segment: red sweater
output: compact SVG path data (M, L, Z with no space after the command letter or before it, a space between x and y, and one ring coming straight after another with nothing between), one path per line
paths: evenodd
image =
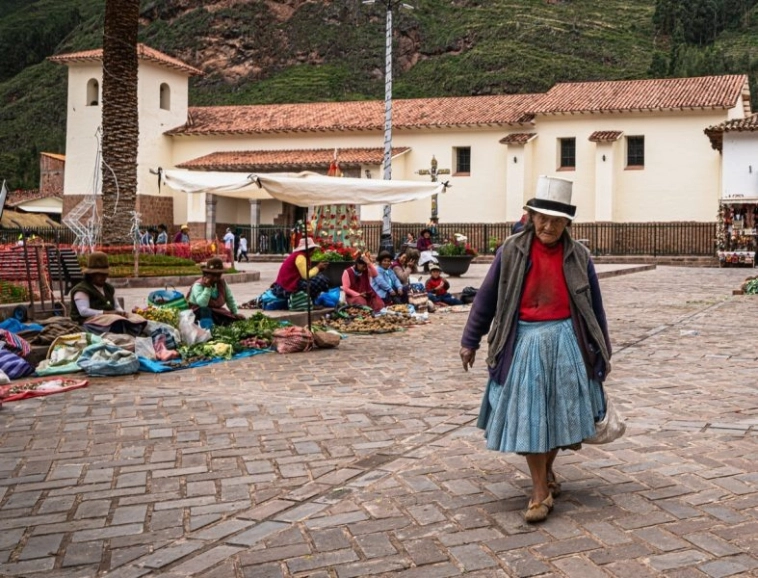
M568 319L571 315L569 296L563 270L563 260L564 250L563 243L558 243L552 247L545 246L536 236L532 243L530 254L531 260L531 266L526 274L519 312L519 320L533 322Z

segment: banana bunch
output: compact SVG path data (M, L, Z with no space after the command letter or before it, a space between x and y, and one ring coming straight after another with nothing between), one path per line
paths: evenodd
M148 320L164 323L178 328L179 320L179 311L171 308L161 308L150 306L143 308L135 307L132 312Z

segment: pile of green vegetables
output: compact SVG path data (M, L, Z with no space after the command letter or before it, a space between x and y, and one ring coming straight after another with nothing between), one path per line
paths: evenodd
M207 342L194 345L181 345L178 350L183 360L191 362L206 359L214 359L218 358L231 359L234 354L246 349L269 349L273 340L273 332L280 327L282 323L258 312L250 318L236 321L227 326L215 325L211 331L212 338Z
M273 339L273 332L281 326L281 322L271 318L259 312L247 319L236 321L227 326L214 326L212 330L212 341L230 344L236 352L257 344L254 348L260 349L269 347Z

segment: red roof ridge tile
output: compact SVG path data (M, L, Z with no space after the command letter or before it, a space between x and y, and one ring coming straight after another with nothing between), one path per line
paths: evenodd
M328 102L196 107L189 108L187 123L165 133L170 135L217 134L248 134L327 131L354 131L382 130L384 126L384 102L377 100L366 101ZM541 96L536 94L514 94L510 95L497 95L411 99L397 99L393 101L393 127L397 129L420 128L435 128L455 126L487 126L520 125L530 123L532 118L528 107Z
M139 59L149 61L175 69L186 73L191 76L196 76L203 75L202 71L166 54L141 43L137 45ZM63 54L48 57L49 61L63 64L71 62L103 61L103 48L90 50Z
M754 113L744 118L731 119L718 124L707 127L704 132L711 142L712 148L722 152L723 142L723 134L729 132L753 132L758 131L758 113Z
M746 75L701 76L699 77L559 83L549 90L531 109L532 114L560 114L696 109L728 109L736 106L740 97L749 98Z
M619 139L623 135L623 131L617 130L607 130L603 131L596 131L591 134L588 139L591 142L613 142Z
M177 168L201 170L227 170L234 169L242 171L248 171L290 168L315 168L322 167L326 170L334 157L335 148L316 148L309 149L254 150L238 151L218 151L178 164ZM377 165L383 163L383 148L379 147L362 148L358 147L338 148L338 161L343 168L364 165ZM393 158L409 151L411 147L392 147L392 154Z
M499 140L499 144L516 145L524 145L537 136L537 133L512 133Z

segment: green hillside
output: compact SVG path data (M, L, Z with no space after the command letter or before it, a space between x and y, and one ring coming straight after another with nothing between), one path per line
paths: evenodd
M395 97L402 98L544 91L559 81L637 78L747 72L758 70L758 0L412 0L416 10L398 12L395 21ZM206 76L192 81L191 102L196 105L371 99L383 97L384 41L384 13L381 7L363 5L360 0L284 1L273 3L260 0L230 5L223 0L143 0L140 40L206 71ZM36 188L38 177L38 152L65 152L66 68L45 62L49 55L102 46L104 0L0 0L0 178L7 178L12 188Z

